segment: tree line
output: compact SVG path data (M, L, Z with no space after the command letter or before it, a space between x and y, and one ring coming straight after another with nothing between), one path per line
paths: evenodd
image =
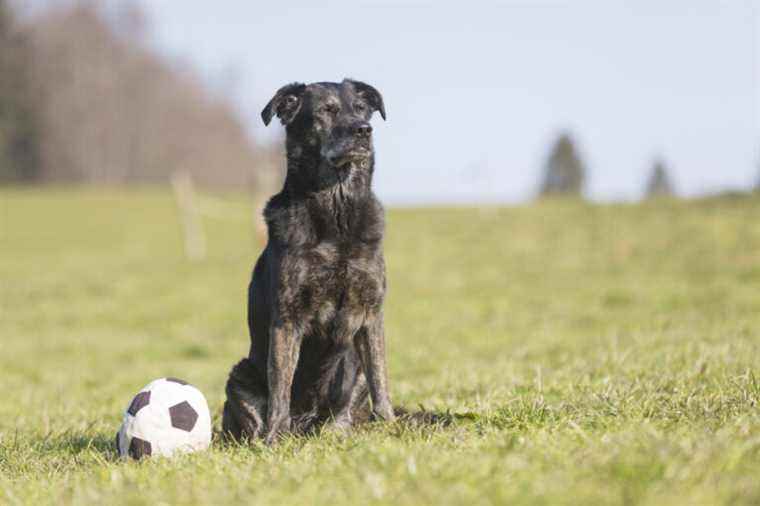
M114 184L165 181L176 170L187 172L201 184L215 186L257 187L271 185L279 176L278 157L274 147L255 142L246 130L234 107L224 98L211 93L193 73L156 55L145 41L145 17L135 6L122 11L120 16L110 17L94 2L63 5L49 8L28 19L19 20L6 0L0 0L0 182L61 182Z
M0 182L58 182L114 184L167 181L174 171L188 172L200 185L250 187L268 193L281 176L281 158L277 145L259 143L252 139L233 106L225 98L209 92L198 77L185 68L169 63L147 48L145 15L133 4L125 4L119 15L108 18L96 2L66 3L46 9L30 19L19 20L6 0L0 0ZM572 136L566 132L559 135L548 155L539 189L540 196L564 195L582 196L589 176ZM676 190L666 163L661 158L654 161L643 192L649 197L675 196ZM760 176L756 188L760 192Z
M540 184L538 193L540 197L563 196L582 197L584 192L587 179L587 170L581 158L575 143L570 133L562 132L552 146L544 168L543 178ZM644 188L644 197L649 198L674 197L678 195L669 170L663 158L658 158L653 161ZM760 171L759 169L758 180L753 190L760 192Z

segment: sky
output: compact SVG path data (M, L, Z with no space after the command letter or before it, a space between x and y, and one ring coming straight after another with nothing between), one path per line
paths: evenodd
M599 201L639 199L655 157L664 158L679 193L690 196L753 185L760 175L760 1L543 1L461 2L385 1L275 2L240 0L139 0L151 18L150 41L164 55L196 68L207 81L237 104L253 136L275 140L281 126L274 122L265 130L258 114L279 87L289 82L336 81L349 76L370 83L384 94L388 121L374 116L376 157L375 190L390 204L520 202L534 197L551 144L562 130L572 132L588 169L588 196Z

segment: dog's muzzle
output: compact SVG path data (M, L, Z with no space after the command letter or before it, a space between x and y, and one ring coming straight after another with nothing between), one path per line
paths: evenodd
M343 135L323 148L323 157L327 160L330 165L340 169L349 167L353 164L361 164L372 156L371 140L372 126L366 122L357 122L341 132Z

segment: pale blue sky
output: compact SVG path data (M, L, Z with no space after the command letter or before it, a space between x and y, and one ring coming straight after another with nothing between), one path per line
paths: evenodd
M241 0L140 0L151 15L153 43L164 53L195 65L214 86L232 92L255 136L270 135L260 123L259 112L279 86L292 81L340 80L346 75L372 83L384 94L389 121L375 120L378 161L376 190L389 203L520 201L533 196L550 143L562 128L574 132L590 172L590 196L599 200L638 198L654 156L663 155L681 193L691 195L727 188L748 186L760 177L760 6L754 1L621 1L423 2L272 2Z

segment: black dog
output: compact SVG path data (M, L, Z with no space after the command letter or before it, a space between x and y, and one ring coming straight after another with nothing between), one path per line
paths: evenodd
M249 288L248 319L251 341L250 354L233 368L228 379L222 431L236 439L263 437L270 444L281 434L291 431L303 432L327 421L343 429L371 417L390 421L395 419L388 392L382 309L386 286L383 246L384 212L371 187L374 164L371 117L375 110L385 119L383 99L375 88L359 81L345 80L340 83L291 84L281 88L262 111L263 122L268 125L275 114L286 127L287 173L283 190L270 200L264 212L268 230L268 244L257 262Z

